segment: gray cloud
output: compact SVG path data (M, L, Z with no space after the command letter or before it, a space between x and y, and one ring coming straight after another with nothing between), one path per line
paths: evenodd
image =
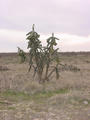
M61 42L59 42L58 47L62 48L61 49L61 51L86 51L90 50L90 46L89 48L90 42L90 0L1 0L0 3L0 52L13 51L17 51L17 46L21 46L22 48L26 50L26 44L25 40L26 36L25 36L27 32L29 32L33 23L36 24L35 28L39 33L43 33L42 34L41 38L43 39L42 42L43 44L45 39L46 38L49 36L46 34L50 34L49 35L53 32L56 33L56 36L61 39Z
M0 2L0 28L22 30L28 31L33 23L35 23L38 27L40 32L46 33L51 32L63 32L72 34L83 35L89 35L90 33L90 22L89 24L90 18L90 12L89 14L90 8L90 0L36 0L4 0Z

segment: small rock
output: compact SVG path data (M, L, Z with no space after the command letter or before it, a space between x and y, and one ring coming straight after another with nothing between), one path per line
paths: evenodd
M40 120L38 118L34 118L36 119L32 119L35 120Z
M83 102L86 106L88 103L88 101L83 101Z

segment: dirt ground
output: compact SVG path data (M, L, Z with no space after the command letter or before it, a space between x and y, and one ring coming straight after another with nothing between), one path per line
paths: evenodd
M55 75L52 76L50 81L45 84L46 88L45 92L41 91L43 90L43 85L38 83L38 80L37 75L34 79L33 76L33 71L29 72L28 71L28 63L21 64L20 65L18 56L15 54L0 54L0 120L90 120L90 54L89 52L87 53L64 53L60 54L60 56L61 64L65 65L65 67L61 66L59 70L60 74L60 78L57 80L55 79Z

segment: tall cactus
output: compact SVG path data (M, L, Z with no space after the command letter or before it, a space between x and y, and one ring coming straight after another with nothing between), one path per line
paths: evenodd
M58 49L56 49L53 47L57 45L57 44L56 40L60 40L58 38L54 37L54 33L52 33L52 36L47 39L47 46L45 47L43 47L39 38L41 36L36 32L35 32L34 28L34 24L32 27L32 31L27 34L27 38L26 38L28 41L29 57L29 72L33 66L34 70L34 77L36 73L37 73L39 80L39 82L43 82L44 83L47 79L47 82L50 78L50 76L54 73L52 72L56 72L56 78L60 77L59 76L58 67L59 61L59 57L57 53ZM53 65L53 70L52 68L51 73L49 69L52 62L56 63L54 67Z

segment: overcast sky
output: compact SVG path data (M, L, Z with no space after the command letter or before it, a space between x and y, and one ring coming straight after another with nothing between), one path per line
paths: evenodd
M17 51L17 46L19 46L25 50L26 50L27 43L26 42L26 33L30 31L33 23L37 26L35 26L36 31L40 33L41 35L41 39L44 45L45 41L45 39L49 37L52 32L56 33L55 34L60 40L58 43L58 47L60 47L60 51L90 51L90 0L0 0L0 52L12 52Z

